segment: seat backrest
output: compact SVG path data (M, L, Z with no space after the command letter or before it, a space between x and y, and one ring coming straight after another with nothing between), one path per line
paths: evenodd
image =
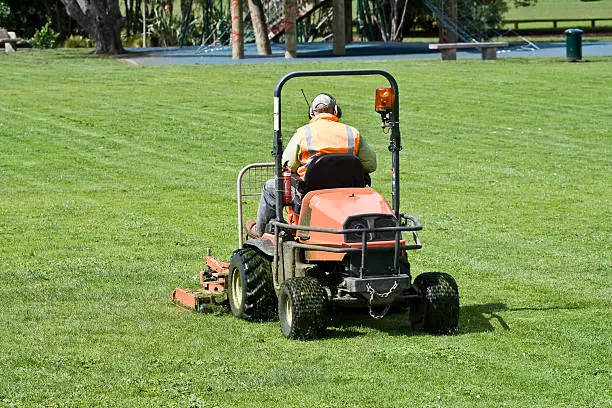
M353 187L365 187L365 174L362 163L359 158L351 154L327 154L329 155L316 156L309 164L304 177L304 186L302 194L315 190L334 188Z
M3 29L0 29L0 39L9 39L9 35L7 30Z

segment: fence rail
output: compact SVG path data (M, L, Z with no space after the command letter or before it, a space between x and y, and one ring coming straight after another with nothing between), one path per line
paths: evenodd
M571 22L590 21L591 28L596 28L596 22L607 21L611 23L612 26L612 17L610 18L570 18L548 19L513 19L503 20L507 24L513 24L515 29L519 29L519 24L528 23L543 23L550 22L553 24L553 28L557 28L559 22Z

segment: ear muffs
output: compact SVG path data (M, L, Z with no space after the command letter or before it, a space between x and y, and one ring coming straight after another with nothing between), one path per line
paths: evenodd
M321 93L314 98L313 101L314 102L319 95L325 95L329 97L331 101L330 107L334 108L333 109L333 113L337 118L341 118L342 114L342 110L341 109L337 104L335 98L331 95L327 93ZM311 103L311 106L308 113L309 119L313 119L315 115L314 110Z

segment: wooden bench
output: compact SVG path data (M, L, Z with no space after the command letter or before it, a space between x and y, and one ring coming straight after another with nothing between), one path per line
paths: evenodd
M5 52L14 52L17 50L16 43L22 40L16 37L16 34L13 32L9 32L3 29L0 29L0 45L4 44Z
M481 42L477 43L435 43L429 44L429 49L441 51L441 60L456 60L456 49L467 49L480 48L482 52L482 60L495 60L496 56L497 48L509 46L507 42Z

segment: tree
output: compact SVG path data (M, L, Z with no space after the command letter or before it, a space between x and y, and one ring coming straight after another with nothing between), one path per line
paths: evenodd
M403 29L407 15L411 20L417 17L410 12L417 10L422 10L422 0L367 0L364 2L360 3L360 7L365 6L363 17L367 25L366 30L370 33L369 40L396 41L401 41L403 37ZM412 20L407 24L412 25Z
M4 4L1 0L0 3L0 27L4 28L9 26L11 23L11 11L8 5Z
M141 4L142 4L140 0L123 0L125 13L125 28L128 35L131 35L140 32L139 30L142 28L141 21Z
M271 49L265 17L265 13L262 1L260 0L248 0L248 5L251 17L258 53L260 55L271 55Z
M434 20L431 11L427 8L433 4L447 13L453 3L457 5L459 24L466 26L478 33L477 37L483 38L494 29L498 29L501 25L503 16L510 6L519 7L525 7L535 5L538 0L430 0L426 1L420 0L358 0L358 17L361 33L371 41L377 40L388 41L401 41L404 35L417 26L431 31Z
M511 6L517 7L526 7L534 5L538 0L458 0L450 0L458 3L458 22L459 26L464 27L466 31L472 34L473 39L480 41L486 41L493 37L497 36L502 30L504 24L503 19L504 15L508 12Z
M72 34L76 34L76 26L66 13L63 4L58 0L1 0L11 9L11 16L6 24L11 28L11 31L16 31L18 37L25 38L31 38L36 32L48 22L53 30L60 33L60 41L68 37Z
M121 31L125 23L125 21L121 14L119 6L119 0L61 0L65 7L67 12L90 36L96 42L96 53L103 54L117 54L125 52L121 41Z

